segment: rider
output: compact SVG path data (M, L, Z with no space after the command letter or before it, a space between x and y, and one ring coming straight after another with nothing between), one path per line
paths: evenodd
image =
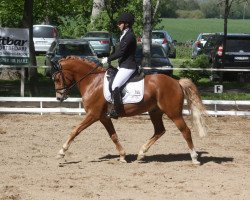
M109 63L114 60L118 59L119 68L112 85L112 91L111 96L113 104L112 105L110 112L107 113L107 116L111 118L115 118L117 119L121 111L121 107L122 103L120 89L128 80L131 76L136 70L136 66L135 55L137 44L135 35L133 31L132 26L134 22L134 16L130 13L122 13L118 19L117 24L117 25L122 32L122 34L120 38L120 43L119 48L116 48L115 52L107 58L107 57L103 58L102 61L103 64L108 62Z

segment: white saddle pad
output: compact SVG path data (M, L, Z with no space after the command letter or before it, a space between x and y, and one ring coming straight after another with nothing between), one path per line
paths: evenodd
M127 83L124 89L123 90L123 94L125 91L125 94L123 98L122 97L123 103L124 104L133 103L137 103L141 101L143 97L144 91L144 77L143 79L137 82L131 82ZM107 79L106 75L105 73L104 80L104 85L103 90L105 99L109 102L111 102L111 94L109 90L109 83Z

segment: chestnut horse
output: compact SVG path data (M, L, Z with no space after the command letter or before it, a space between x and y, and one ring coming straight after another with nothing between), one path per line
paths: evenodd
M143 113L148 112L154 128L154 135L140 148L137 159L140 160L144 158L145 154L148 150L165 132L163 121L163 114L166 114L174 123L180 131L187 143L193 164L197 164L201 163L197 159L198 155L195 150L192 139L190 130L184 121L182 113L184 100L184 96L187 99L188 105L192 114L194 125L195 123L200 136L206 136L206 131L203 122L203 114L205 110L196 87L190 79L184 79L176 80L164 74L154 74L150 75L145 75L144 96L141 102L133 104L125 104L124 109L120 115L122 117L127 117L137 115ZM119 141L111 119L106 116L108 105L109 103L105 100L103 92L104 75L106 70L102 67L88 60L71 56L59 61L59 65L57 65L57 70L53 75L53 79L55 84L56 96L58 100L62 101L67 98L66 96L70 89L76 85L79 89L86 114L83 120L70 134L60 150L57 156L63 158L70 145L74 139L79 133L98 120L103 124L116 147L119 153L121 162L126 162L125 157L125 151Z

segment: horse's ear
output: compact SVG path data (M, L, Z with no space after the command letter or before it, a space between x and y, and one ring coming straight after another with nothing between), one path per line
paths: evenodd
M52 76L57 72L61 70L61 66L59 62L52 59L51 62L52 67L51 68L51 72Z
M52 68L54 68L51 70L57 71L61 70L61 66L58 61L57 61L53 59L51 59Z

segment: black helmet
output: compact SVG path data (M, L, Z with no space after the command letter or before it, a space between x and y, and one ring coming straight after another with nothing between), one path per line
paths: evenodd
M122 13L119 17L117 22L120 23L118 22L123 22L128 23L131 27L134 23L134 15L130 13Z

